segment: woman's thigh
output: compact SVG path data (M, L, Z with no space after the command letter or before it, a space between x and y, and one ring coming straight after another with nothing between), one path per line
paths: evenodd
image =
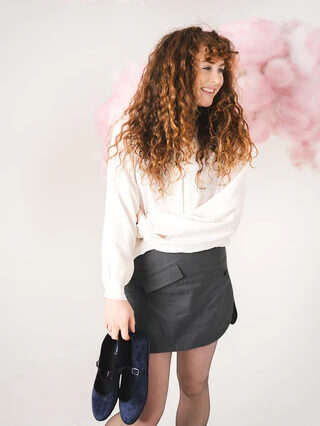
M191 396L200 393L203 388L203 386L207 384L211 363L216 347L218 340L211 344L193 349L177 352L177 376L180 388L184 393Z
M148 381L148 392L146 402L141 414L138 418L151 424L157 424L163 413L165 406L167 395L169 380L172 352L166 352L164 353L150 353L149 356Z

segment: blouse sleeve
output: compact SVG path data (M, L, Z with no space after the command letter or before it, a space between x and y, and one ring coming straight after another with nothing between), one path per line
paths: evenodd
M125 163L121 166L119 154L108 160L106 170L106 186L105 209L102 238L102 279L104 290L104 297L116 299L127 300L124 290L124 286L130 281L134 271L134 260L133 253L135 248L137 231L136 223L139 206L139 193L134 172L128 155L121 154L121 159ZM119 133L120 127L119 123L114 126L111 138L111 145L115 140L115 136ZM116 148L112 148L111 153L116 152Z

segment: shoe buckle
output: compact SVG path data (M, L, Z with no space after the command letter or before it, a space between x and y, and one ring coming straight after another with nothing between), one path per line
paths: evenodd
M132 374L137 375L139 375L139 369L134 367L133 366L131 370Z

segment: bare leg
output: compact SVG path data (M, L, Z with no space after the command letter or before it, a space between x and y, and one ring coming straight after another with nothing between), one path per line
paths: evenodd
M138 426L156 426L160 420L164 410L167 396L171 360L172 352L166 352L164 353L150 353L149 356L148 383L148 393L146 402L142 412L137 421L132 424ZM119 412L108 420L105 426L122 426L126 424L121 419Z
M184 351L177 351L177 373L180 389L180 398L176 416L176 426L206 426L208 421L210 410L210 404L208 379L212 358L214 354L217 341L208 345L197 348Z

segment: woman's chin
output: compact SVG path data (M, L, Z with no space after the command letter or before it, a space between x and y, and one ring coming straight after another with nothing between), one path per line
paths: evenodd
M198 101L198 106L205 107L210 107L212 105L213 99L209 100L202 100Z

